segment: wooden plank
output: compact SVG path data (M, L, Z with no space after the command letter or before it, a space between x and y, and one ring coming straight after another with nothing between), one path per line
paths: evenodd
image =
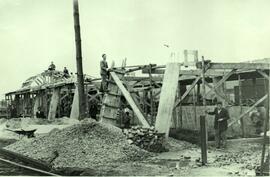
M137 117L144 127L150 127L148 123L141 112L138 108L130 94L124 86L121 81L118 77L115 72L112 72L110 73L112 77L121 91L127 101L130 105L132 109L136 115Z
M195 69L193 70L180 70L180 73L178 74L183 75L198 76L200 76L201 72L199 69ZM219 71L211 70L207 70L205 74L205 76L222 76L228 73L227 71ZM152 74L164 74L165 72L165 70L163 69L154 69L153 71L152 69ZM142 70L143 75L144 74L148 73L148 70Z
M180 100L178 100L174 107L175 108L181 103L190 92L196 85L201 78L202 77L198 76L195 81L194 80L192 84L188 89L187 91L186 89L186 91L183 95Z
M257 70L257 72L263 76L263 77L269 81L269 75L265 73L265 72L261 70Z
M56 88L53 90L53 94L52 95L49 109L48 120L53 120L56 116L57 107L60 99L60 89Z
M156 130L161 133L165 133L167 138L168 138L169 131L173 112L174 105L175 103L176 93L178 85L178 81L180 68L180 64L178 63L168 63L166 66L166 70L164 75L163 84L161 90L160 98L157 116L155 126Z
M211 90L207 92L204 96L205 97L211 93L213 91L218 89L231 75L235 73L235 72L234 68L232 71L223 76L223 78L217 82Z
M259 100L252 106L238 117L238 118L233 121L229 123L228 127L229 127L233 124L237 122L237 121L241 119L252 110L258 105L264 101L267 97L267 94Z
M249 70L256 69L254 70L258 69L269 70L270 66L270 64L268 63L216 63L212 62L208 64L210 65L209 69L244 69ZM199 68L202 68L202 64L203 63L199 62L195 65Z

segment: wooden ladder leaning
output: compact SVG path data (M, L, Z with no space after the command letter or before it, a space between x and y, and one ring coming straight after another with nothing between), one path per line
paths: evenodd
M119 110L121 105L121 92L111 76L110 74L108 81L108 90L103 97L103 99L100 112L100 118L102 122L109 123L116 126L118 125ZM124 76L124 72L120 70L117 70L113 72L115 72L119 78L120 79L122 79Z

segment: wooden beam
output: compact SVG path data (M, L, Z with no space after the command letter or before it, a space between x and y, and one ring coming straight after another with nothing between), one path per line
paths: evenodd
M225 101L226 101L227 104L229 104L233 105L234 103L229 100L225 95L222 95L221 92L220 94L218 90L214 89L214 93L215 93L217 97ZM205 81L205 84L208 88L213 89L213 85L212 87L208 82Z
M211 90L207 92L204 96L205 97L214 90L215 90L223 84L231 75L235 73L235 72L234 68L232 71L223 76L223 78L215 85L214 86Z
M199 69L194 69L192 70L180 70L180 73L178 74L183 75L198 76L200 76L201 72ZM210 76L222 76L226 74L227 73L229 72L223 71L207 70L205 74L205 76L209 77ZM165 72L165 70L163 69L154 69L153 71L152 69L152 74L164 74ZM143 75L144 74L148 73L148 71L146 70L142 70Z
M166 138L168 138L169 131L171 123L173 111L173 107L175 103L176 93L178 85L178 81L180 68L180 64L176 63L168 63L166 66L166 70L164 75L163 84L161 90L159 105L156 120L155 126L156 130L160 133L164 133L166 134Z
M239 98L240 112L241 115L243 110L242 101L242 88L241 77L242 76L238 75L238 83L239 87L238 85ZM243 118L240 119L241 127L242 136L243 138L245 137L245 133L244 124Z
M132 109L144 127L150 127L148 123L141 112L138 108L130 94L124 86L121 81L116 74L117 73L112 72L110 73L115 82L121 91L127 101L130 105Z
M269 75L264 72L261 70L257 70L257 72L263 76L263 77L269 81Z
M233 120L235 121L230 122L228 126L229 127L233 124L237 122L237 121L241 119L252 110L258 105L264 101L266 98L267 100L267 94L264 96L259 100L252 106L243 113L236 119Z
M268 63L218 63L210 62L209 65L209 69L244 69L248 70L257 69L269 70L270 66L270 64ZM199 62L195 65L199 68L202 68L202 64L203 63Z
M178 100L174 107L175 108L181 103L190 92L196 85L201 78L199 75L193 82L192 84L188 89L187 91L186 89L186 91L183 95L180 100Z

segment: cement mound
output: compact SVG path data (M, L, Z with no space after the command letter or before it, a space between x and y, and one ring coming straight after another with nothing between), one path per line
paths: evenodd
M56 169L65 167L80 168L90 168L101 167L110 163L117 162L134 161L144 159L152 155L152 154L133 145L130 145L120 129L111 125L101 123L93 121L88 121L65 128L61 130L56 129L48 134L37 138L19 141L5 148L7 149L22 154L29 157L49 163Z

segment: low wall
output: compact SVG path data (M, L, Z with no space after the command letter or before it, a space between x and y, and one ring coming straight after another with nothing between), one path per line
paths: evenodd
M182 106L182 108L180 107L176 108L174 116L171 127L176 129L181 128L179 129L196 130L200 130L200 121L199 119L201 115L204 115L204 110L203 106ZM256 136L255 133L255 128L249 117L249 115L248 114L243 117L243 121L244 133L245 137L252 137ZM227 121L229 122L234 121L234 120L239 118L240 114L246 111L249 107L242 107L242 111L240 106L233 106L228 108L227 108L229 112L231 118ZM242 137L242 132L241 125L240 121L235 122L230 128L229 126L227 133L228 137ZM214 116L208 115L207 114L206 120L207 118L207 123L208 131L210 134L214 134ZM214 110L215 106L207 106L207 107L210 111Z

